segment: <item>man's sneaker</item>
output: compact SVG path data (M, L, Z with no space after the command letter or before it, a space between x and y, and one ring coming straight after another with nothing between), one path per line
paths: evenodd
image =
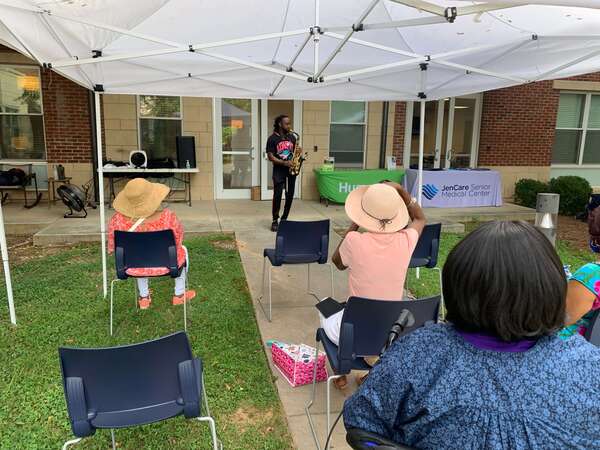
M272 232L277 232L278 228L278 224L277 220L276 220L272 222L271 229Z

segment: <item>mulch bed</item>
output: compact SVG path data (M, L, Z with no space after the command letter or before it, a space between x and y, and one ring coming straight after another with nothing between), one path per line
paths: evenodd
M589 250L589 239L587 222L579 221L571 217L564 216L560 216L558 226L558 239L569 243L573 248L586 251Z

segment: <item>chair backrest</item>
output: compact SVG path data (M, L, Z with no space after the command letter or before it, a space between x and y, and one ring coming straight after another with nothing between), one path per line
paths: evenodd
M438 257L441 232L441 223L434 223L425 226L413 253L409 267L413 268L418 267L423 267L432 268L436 266Z
M69 380L81 379L84 393L84 417L92 421L96 416L101 423L103 415L115 417L120 411L129 422L121 425L126 426L136 422L147 423L153 421L143 417L145 413L149 414L152 407L158 408L167 405L169 410L177 415L182 409L181 397L183 397L178 367L181 362L194 360L187 336L183 331L154 340L131 345L103 348L58 348L69 414L73 424L77 406L69 396L67 386ZM94 417L88 417L90 411L94 411ZM135 417L126 417L128 412ZM103 428L97 424L93 425L97 428ZM74 424L74 433L78 435ZM84 421L79 413L80 421Z
M600 314L600 310L596 310L584 335L584 338L589 342L596 346L600 347L600 319L599 321Z
M177 252L175 238L172 230L166 230L147 232L137 232L115 231L115 262L118 278L123 279L127 278L126 270L133 268L160 268L164 267L169 269L171 277L178 277Z
M281 221L277 232L275 253L277 259L292 255L314 255L314 262L326 263L328 258L329 233L330 223L328 219L317 221L291 221L287 220Z
M408 334L429 322L437 322L440 302L440 295L430 298L401 301L389 301L375 300L357 297L350 297L344 310L342 321L342 328L346 322L353 325L353 349L342 348L347 344L340 338L340 353L348 354L349 350L355 356L371 356L379 354L387 340L391 328L403 310L410 310L415 320L412 326L406 328L402 335Z

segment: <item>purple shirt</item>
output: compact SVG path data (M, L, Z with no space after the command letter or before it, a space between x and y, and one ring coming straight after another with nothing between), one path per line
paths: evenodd
M456 329L457 333L468 343L479 349L501 352L511 352L513 353L524 352L531 349L536 344L537 340L535 339L528 339L512 342L506 342L496 337L489 334L476 332L467 332Z

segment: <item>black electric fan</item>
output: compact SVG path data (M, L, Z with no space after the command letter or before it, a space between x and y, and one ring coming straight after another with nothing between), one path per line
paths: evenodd
M70 184L64 184L58 187L57 192L64 204L69 208L69 212L64 214L64 218L83 218L87 217L86 202L86 194L78 186ZM75 214L75 212L79 213L81 214Z

